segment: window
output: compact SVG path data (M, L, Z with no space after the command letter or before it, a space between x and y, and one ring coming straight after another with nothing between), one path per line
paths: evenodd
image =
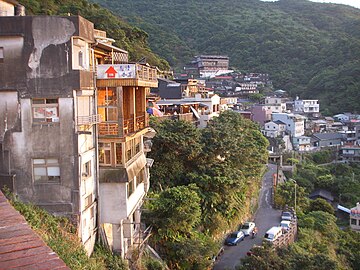
M84 52L80 51L78 53L78 60L79 66L84 67L84 64L83 53Z
M356 221L358 220L351 218L351 225L356 225L357 222Z
M143 168L136 177L136 184L137 186L142 183L144 182L145 178L145 168Z
M141 151L141 137L138 137L126 142L126 162L132 159L135 155Z
M100 165L109 166L114 166L121 165L123 164L122 157L123 157L122 152L122 143L112 142L108 142L110 143L99 143L99 163Z
M91 176L91 161L89 161L84 164L83 165L82 172L82 176L83 178L87 178Z
M60 168L58 159L33 159L33 178L35 183L43 182L48 183L59 183L60 181Z
M116 92L116 89L111 88L108 88L104 89L99 89L98 94L98 110L102 117L102 120L106 122L112 122L117 123L118 121L118 110L117 106L118 104Z
M4 48L2 47L0 47L0 63L3 63L4 61Z
M32 102L33 122L36 123L41 123L58 122L59 120L59 113L58 106L59 108L58 99L48 99L42 98L40 99L33 99Z
M99 164L104 165L111 165L111 144L109 143L99 143Z
M122 145L121 143L117 143L115 144L116 150L116 164L121 165L122 163Z
M90 195L88 195L85 199L85 206L84 204L86 210L90 205L91 205L93 201L93 197L91 193Z

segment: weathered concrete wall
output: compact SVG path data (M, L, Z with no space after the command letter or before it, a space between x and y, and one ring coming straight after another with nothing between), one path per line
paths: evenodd
M11 162L12 172L16 174L15 189L22 200L32 202L43 206L49 210L55 212L72 212L72 204L75 203L72 198L72 190L78 188L77 177L77 170L75 169L74 156L75 151L74 134L70 132L73 128L73 100L70 98L59 98L59 123L39 124L33 124L30 99L21 99L21 108L22 128L23 132L15 132L5 138L4 147L11 152ZM32 172L32 158L55 158L59 160L61 178L60 183L34 183Z
M0 94L0 141L3 141L4 136L6 131L20 131L21 126L20 125L20 118L19 113L20 109L20 105L18 102L18 93L15 91L1 91ZM1 167L0 170L1 173Z
M4 62L0 66L0 89L16 89L21 93L20 97L34 97L41 96L45 94L52 95L70 96L73 89L81 89L79 74L80 70L72 70L72 47L71 36L79 36L89 42L93 42L93 24L86 20L80 17L31 16L14 17L0 17L0 47L4 47Z

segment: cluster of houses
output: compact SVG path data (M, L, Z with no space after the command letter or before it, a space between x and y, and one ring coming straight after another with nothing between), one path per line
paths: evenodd
M131 63L128 59L128 52L112 45L112 39L107 37L106 32L95 29L93 23L79 16L25 16L25 8L13 0L0 0L0 187L6 186L18 195L21 200L35 204L54 214L69 217L77 227L78 235L89 255L93 250L96 237L100 236L112 250L127 259L132 250L142 245L145 236L141 221L141 208L150 185L150 168L154 161L145 155L151 150L151 138L156 134L149 126L149 115L165 119L177 119L189 121L202 128L223 110L236 109L239 104L237 97L220 97L204 78L197 79L180 77L174 81L162 77L158 69L143 63ZM317 100L297 100L289 102L278 96L266 97L263 104L255 104L246 111L236 111L259 123L265 136L272 138L287 136L297 150L302 151L329 146L340 146L342 157L347 160L359 160L360 125L356 125L360 119L347 114L326 118L319 118L319 105ZM218 72L217 65L224 71L229 72L227 56L202 56L195 58L193 65L195 70L203 75L215 74L213 82L224 72ZM234 87L248 94L252 91L247 84L258 85L271 82L266 74L231 75L239 85Z
M213 78L202 78L196 79L180 76L173 80L158 78L159 83L157 88L151 88L150 106L155 108L158 117L187 120L193 122L199 127L205 127L211 118L218 115L221 111L230 109L239 113L244 117L258 123L262 132L270 141L284 141L280 144L274 144L272 148L273 152L290 151L297 151L301 152L314 151L330 147L336 147L339 152L338 158L346 162L360 161L360 115L347 113L335 115L331 117L322 117L320 113L320 106L318 100L298 99L293 100L283 97L286 91L278 90L268 95L259 103L255 103L248 99L220 95L216 93L215 88L211 83Z

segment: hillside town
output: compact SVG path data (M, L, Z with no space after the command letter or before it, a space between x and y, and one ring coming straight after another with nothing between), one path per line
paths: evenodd
M114 40L104 31L96 29L92 22L80 16L25 16L25 8L14 0L0 0L0 5L6 7L6 12L0 13L0 186L7 188L25 202L39 206L54 215L68 217L76 228L78 236L89 257L93 251L98 238L114 252L128 261L144 245L152 230L142 222L142 210L150 188L152 164L158 162L149 157L156 132L150 125L151 118L160 121L169 120L189 122L199 129L203 129L223 112L232 111L256 123L260 131L269 140L269 159L282 166L282 154L287 153L309 153L327 149L336 149L335 163L360 162L360 115L348 112L330 116L323 116L320 111L321 105L318 99L303 99L299 96L290 97L288 90L273 89L271 74L253 72L245 73L230 69L230 57L223 55L197 55L184 69L184 73L175 74L160 70L144 61L134 62L129 61L129 52L114 45ZM358 204L351 209L349 222L353 230L360 231L359 208ZM272 172L271 177L281 177L285 180L281 168ZM295 232L291 240L295 242Z

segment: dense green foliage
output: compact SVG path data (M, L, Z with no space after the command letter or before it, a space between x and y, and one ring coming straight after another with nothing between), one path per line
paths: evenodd
M336 224L336 218L331 214L321 211L313 211L303 216L299 220L299 227L298 238L296 242L287 248L275 250L268 247L253 248L253 256L246 257L243 261L243 266L238 269L243 270L273 270L277 269L286 270L315 270L360 269L359 261L360 255L359 246L360 248L360 234L349 231L341 231Z
M144 213L144 219L154 227L154 234L151 240L153 245L167 261L171 269L207 269L212 262L210 258L217 253L218 244L212 239L222 234L227 230L237 225L248 216L255 206L251 204L253 197L257 196L265 163L267 159L267 142L260 132L255 124L232 111L227 111L212 120L206 128L198 129L190 123L182 121L152 121L157 134L153 140L153 146L150 155L156 160L152 168L152 181L153 199L147 203L147 207L150 211Z
M299 185L305 188L306 192L309 193L318 188L325 189L331 191L334 196L338 198L339 203L347 207L354 207L360 198L360 166L357 164L346 165L348 164L333 164L325 166L318 166L311 162L307 161L298 165L298 172L294 177Z
M103 269L124 270L129 269L120 257L112 254L111 252L100 245L97 245L91 258L88 257L76 233L76 230L72 224L65 218L55 217L39 207L29 204L22 203L13 195L9 193L8 196L12 205L22 214L33 230L37 232L46 244L65 262L67 266L74 270L82 270L87 269L92 270Z
M230 55L230 65L236 69L249 72L265 72L271 74L275 87L290 91L293 95L298 94L303 98L319 98L324 113L332 113L346 111L360 111L360 73L360 10L347 6L314 3L304 0L284 0L273 2L262 2L258 0L214 0L202 1L190 0L184 1L170 0L93 0L121 15L131 23L148 32L150 45L154 51L168 60L171 65L179 69L196 54L215 54Z
M168 69L169 67L168 63L159 57L150 50L147 42L148 34L137 27L132 26L116 15L108 10L99 6L98 4L92 4L85 0L19 0L20 3L25 6L27 15L39 15L43 14L48 15L65 15L69 14L74 15L80 15L94 23L95 28L97 29L106 31L108 37L115 39L114 45L119 47L128 51L130 56L130 61L137 61L144 57L146 57L147 62L162 69Z
M298 238L296 242L285 248L275 250L268 247L252 248L253 255L242 260L243 264L239 269L244 270L250 269L257 270L271 270L275 269L296 270L308 269L312 270L325 269L360 269L360 234L353 232L348 229L340 230L336 223L337 221L334 215L334 208L323 199L309 200L307 194L315 188L325 188L333 192L336 196L341 197L341 203L353 208L360 197L360 188L359 184L360 166L355 164L348 165L342 164L333 164L325 166L321 166L314 164L312 160L322 160L328 156L329 152L323 152L307 158L297 165L297 173L293 176L297 181L297 203L298 225ZM289 181L277 187L275 201L290 205L294 205L295 189L294 182Z

